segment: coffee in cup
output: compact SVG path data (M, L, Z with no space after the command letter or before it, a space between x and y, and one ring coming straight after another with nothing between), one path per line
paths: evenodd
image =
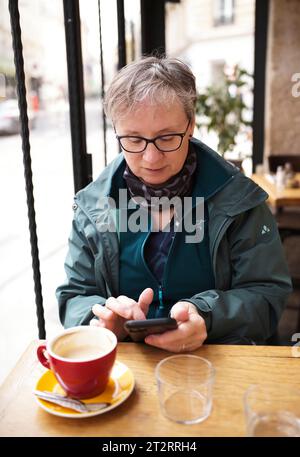
M65 330L50 340L45 344L40 345L37 350L37 355L41 363L47 368L52 370L58 382L65 391L68 396L75 398L91 398L103 392L108 382L110 373L114 364L116 356L117 339L114 333L105 328L93 326L79 326ZM47 351L48 357L44 356Z

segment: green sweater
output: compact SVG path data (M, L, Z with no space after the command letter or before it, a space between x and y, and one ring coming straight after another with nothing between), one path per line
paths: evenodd
M267 193L209 148L198 140L192 139L192 144L196 149L198 163L195 188L200 198L206 192L207 205L209 216L209 249L215 284L213 289L201 290L190 297L181 297L196 305L200 313L205 318L208 334L208 340L215 340L230 334L236 334L262 343L274 333L283 310L285 301L291 290L291 284L275 220L265 202ZM65 264L67 279L57 290L60 318L65 327L88 324L93 315L91 308L96 303L104 304L109 296L118 296L120 283L120 234L118 230L106 231L108 211L101 199L108 196L115 198L121 171L124 167L124 158L121 153L101 174L98 179L79 192L75 197L73 225L69 240L69 250ZM118 206L108 213L117 226ZM174 266L183 261L188 265L189 259L176 259ZM212 180L214 184L211 195L207 191L211 186ZM269 231L263 230L264 226L268 227Z

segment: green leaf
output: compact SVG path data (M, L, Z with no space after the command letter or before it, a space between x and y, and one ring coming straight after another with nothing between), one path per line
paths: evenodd
M252 126L252 122L248 120L250 116L247 116L247 121L244 117L244 111L249 112L249 108L245 103L243 96L244 91L253 91L253 76L245 69L236 66L234 76L229 78L224 74L223 82L217 86L210 86L200 93L197 94L196 107L197 127L204 127L209 131L215 131L219 140L218 149L221 154L233 149L236 144L236 136L245 129Z

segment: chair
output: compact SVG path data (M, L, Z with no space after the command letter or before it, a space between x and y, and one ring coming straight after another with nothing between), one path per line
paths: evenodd
M288 264L293 264L293 256L295 264L295 253L297 258L299 257L300 249L300 208L286 208L275 215L281 239L286 252L286 256ZM300 331L300 300L299 302L300 294L300 262L298 262L298 267L291 271L291 276L293 288L293 293L288 302L287 306L287 310L292 310L289 312L294 314L297 310L297 331ZM296 238L298 242L293 241L292 237Z
M277 212L275 216L282 241L284 241L287 236L300 236L300 207L288 207L279 209L281 210ZM287 163L291 164L293 171L300 172L300 155L270 155L268 158L269 168L270 172L276 172L278 166L283 166Z
M283 244L291 237L298 237L300 244L300 207L285 207L276 213L275 216L281 239ZM269 171L275 173L276 173L278 166L283 166L287 163L290 163L294 172L300 172L300 155L272 155L268 157ZM297 320L297 329L300 329L300 304L299 300L300 284L300 271L298 276L292 275L292 282L294 291L288 302L286 312L289 313L296 311L298 315ZM290 259L290 255L287 255L288 264ZM297 246L293 247L297 250Z
M300 155L271 155L268 157L269 171L272 172L276 172L278 166L284 166L286 162L287 163L290 163L292 166L294 171L299 172L300 172Z
M296 207L287 207L278 212L275 216L278 228L283 243L287 237L292 236L300 236L300 208Z

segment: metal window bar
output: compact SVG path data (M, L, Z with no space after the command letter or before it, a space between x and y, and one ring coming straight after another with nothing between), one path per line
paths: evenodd
M87 153L84 96L83 68L82 59L80 20L79 0L63 0L64 12L67 62L70 112L70 119L72 148L73 164L74 186L76 192L84 187L92 181L92 156Z
M256 0L255 5L255 26L254 49L254 82L253 105L253 120L252 124L253 130L253 145L252 150L253 172L255 171L256 165L263 162L264 147L265 135L264 137L265 123L265 109L266 77L266 57L268 41L268 28L269 6L269 0Z
M165 34L165 0L157 0L154 2L151 0L140 0L141 10L141 32L142 50L142 54L147 55L151 54L160 55L164 55L166 51Z
M25 182L27 199L30 238L32 262L34 284L36 307L38 326L38 335L40 339L45 339L46 335L44 314L40 268L38 241L36 227L32 173L30 147L28 122L24 66L23 53L23 49L21 37L20 18L18 4L18 0L9 0L9 9L11 25L12 40L14 55L14 60L16 71L17 91L21 125L21 133L23 157Z
M125 23L124 4L124 0L117 0L117 4L118 34L118 68L119 70L126 65L127 58L126 57L126 48L125 27Z
M103 54L102 35L102 31L101 8L101 2L102 1L98 0L98 10L99 30L99 34L100 56L100 60L101 82L101 89L102 121L103 138L104 156L104 164L106 167L107 163L107 141L106 137L107 133L107 129L106 118L103 105L104 101L105 91L105 80L103 60Z

